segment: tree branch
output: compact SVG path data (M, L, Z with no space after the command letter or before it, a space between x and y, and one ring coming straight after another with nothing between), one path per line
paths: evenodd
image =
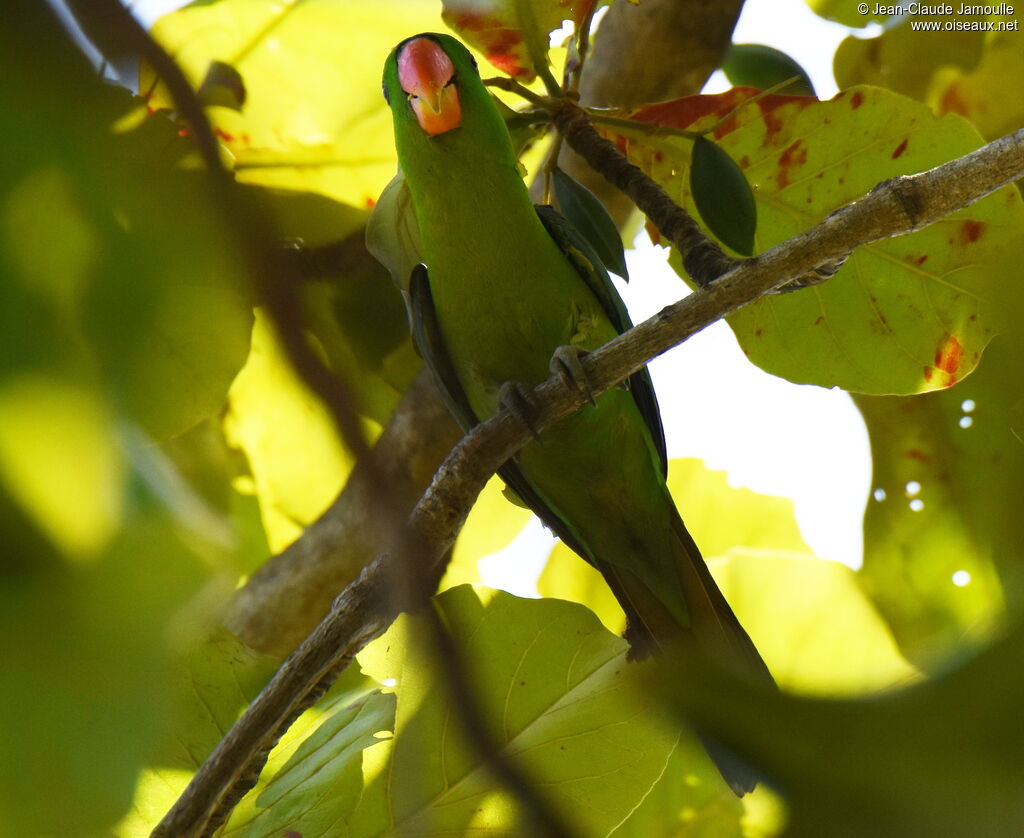
M827 261L842 257L859 246L890 237L917 231L1024 175L1024 129L924 173L883 181L868 195L786 242L734 267L729 273L586 356L582 361L595 395L619 383L650 360L724 316ZM398 612L387 591L394 578L391 557L378 556L337 599L328 615L288 660L196 774L189 788L153 834L157 836L194 835L195 823L204 823L210 811L231 796L239 781L257 774L271 746L298 715L315 701L366 643L383 632ZM419 545L426 580L440 578L445 556L476 497L492 473L530 439L529 432L504 411L468 433L447 458L408 519L408 538ZM554 376L533 390L537 427L542 428L571 414L586 402Z
M424 369L406 390L372 450L356 464L339 496L292 544L262 564L232 598L222 622L252 648L284 657L293 651L327 613L336 594L357 577L367 562L391 539L375 499L374 482L382 480L404 520L427 487L438 466L463 434L439 396L430 371Z

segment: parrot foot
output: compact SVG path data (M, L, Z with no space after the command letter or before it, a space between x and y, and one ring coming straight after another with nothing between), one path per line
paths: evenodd
M529 395L529 388L520 382L509 381L501 385L497 395L498 404L508 411L515 419L527 429L535 441L540 442L540 435L533 420L536 409Z
M591 406L596 406L595 398L586 373L581 364L581 359L589 353L576 346L570 345L562 345L555 350L549 365L550 371L559 377L565 386L584 395Z

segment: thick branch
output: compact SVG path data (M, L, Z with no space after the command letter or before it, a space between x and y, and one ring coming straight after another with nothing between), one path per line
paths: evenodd
M222 622L248 645L258 650L283 656L293 651L330 609L333 597L357 577L365 565L389 540L372 483L383 482L404 519L428 485L436 469L462 434L442 401L429 371L423 370L404 394L372 450L356 465L339 497L297 540L262 565L232 599Z
M709 287L696 292L587 356L583 362L595 394L614 386L650 360L724 316L825 261L839 258L863 244L919 230L1024 175L1024 129L923 174L889 180L816 226L753 259L747 259ZM326 618L289 659L197 773L187 790L153 835L176 836L195 834L189 825L204 822L207 814L231 793L239 782L261 768L267 751L295 717L311 704L365 644L384 631L395 615L393 600L385 594L393 579L388 556L379 556L337 600ZM504 411L466 436L447 458L408 520L410 536L420 547L427 577L439 578L446 553L475 498L492 473L530 439L527 431ZM535 388L536 424L542 428L569 415L584 404L579 394L554 377Z

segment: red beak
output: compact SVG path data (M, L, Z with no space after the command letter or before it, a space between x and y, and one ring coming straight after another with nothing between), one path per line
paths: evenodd
M408 97L421 128L429 135L434 136L459 127L462 121L461 106L456 86L453 82L455 71L452 61L436 42L428 38L422 37L408 42L402 47L398 57L398 71L400 85Z

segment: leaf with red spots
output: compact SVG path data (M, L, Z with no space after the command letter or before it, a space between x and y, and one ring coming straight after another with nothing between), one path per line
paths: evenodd
M766 370L793 381L874 393L913 393L948 387L968 375L996 330L991 301L998 288L1012 281L1015 239L1024 227L1024 212L1018 192L1008 187L916 234L873 243L856 251L834 279L812 289L766 298L730 316L729 321L749 359ZM971 126L956 117L935 118L924 105L879 88L858 87L823 103L806 97L768 96L737 108L754 93L741 87L720 95L692 97L639 109L632 120L694 131L711 130L716 143L741 166L758 204L754 252L764 251L820 221L835 210L863 196L884 179L927 169L976 148L981 141ZM651 133L649 127L600 129L696 217L688 170L693 141L680 135ZM681 273L675 253L671 261Z
M442 18L463 40L484 54L488 61L506 75L526 83L533 81L537 74L533 56L543 56L546 62L549 45L548 35L560 27L564 20L569 20L578 25L598 0L528 0L524 3L513 0L444 0Z
M984 640L1006 611L1019 614L1024 606L1024 567L1019 546L1024 542L1024 517L1020 513L1020 488L1024 483L1024 427L1020 414L1020 370L1024 364L1024 341L1019 330L998 338L984 355L976 372L957 387L911 398L857 397L870 436L873 462L873 490L865 517L865 564L861 575L867 590L889 622L904 653L917 664L931 668L941 663L944 656ZM959 344L952 341L937 347L932 376L952 376L963 360ZM1013 307L1018 324L1024 312L1019 302Z

